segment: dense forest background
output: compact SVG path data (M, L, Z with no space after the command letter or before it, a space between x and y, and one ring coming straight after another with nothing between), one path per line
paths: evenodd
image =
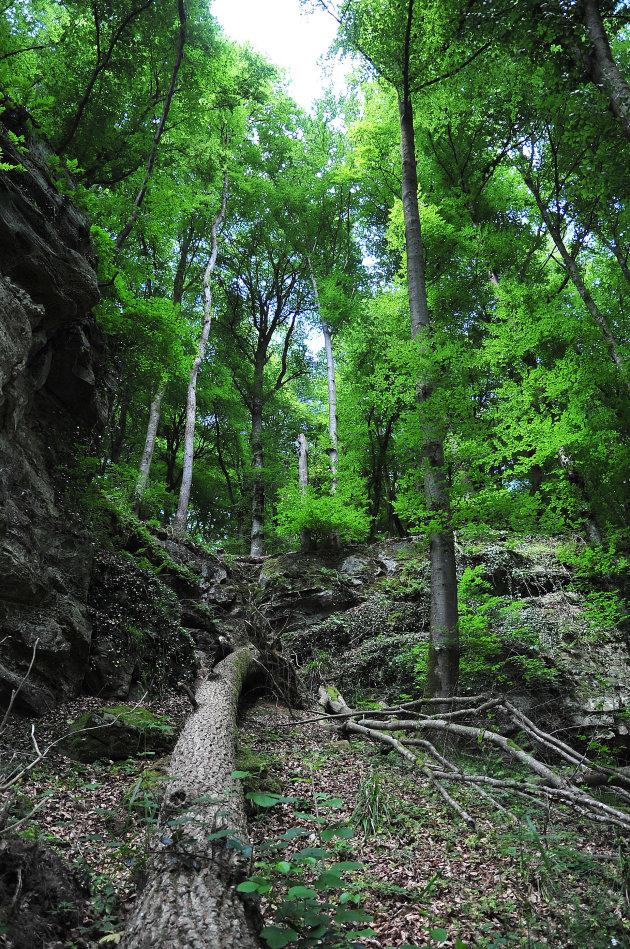
M227 39L206 0L21 0L4 4L0 21L0 307L0 660L0 942L21 949L57 936L76 948L120 942L128 949L156 944L246 947L390 945L571 946L604 949L627 940L630 881L628 666L630 225L628 155L630 141L630 4L605 0L304 0L338 23L333 57L345 57L352 71L344 95L331 91L307 113L293 101L281 71L253 49Z
M321 539L335 533L341 540L428 531L432 504L422 486L427 427L442 444L451 522L457 534L489 531L581 535L615 549L627 543L628 395L626 312L630 287L626 154L630 137L627 28L630 12L623 3L348 4L337 9L341 47L358 52L348 97L325 99L308 116L290 100L274 67L252 50L227 41L204 3L13 3L5 9L0 67L6 107L27 109L33 126L52 144L57 179L88 212L99 257L102 300L98 316L116 356L115 405L106 431L78 464L91 467L100 486L147 518L168 525L177 507L185 464L187 391L196 354L192 484L182 527L208 542L241 553L253 542L257 553L290 547L305 528ZM404 85L413 106L428 319L414 342L410 335L397 99ZM330 426L322 327L330 343L336 378L338 427ZM309 485L299 488L296 443L302 433L309 447ZM228 200L217 230L216 264L210 269L212 224L219 213L224 179ZM146 482L137 476L144 451Z

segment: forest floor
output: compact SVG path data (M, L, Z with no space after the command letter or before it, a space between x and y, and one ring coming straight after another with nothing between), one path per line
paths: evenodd
M605 949L630 946L630 908L628 902L628 855L614 832L581 822L574 815L528 806L515 828L471 790L457 792L478 823L474 833L450 812L430 784L403 761L363 741L340 740L325 722L299 723L319 713L292 711L262 699L244 710L239 736L238 763L248 793L253 844L252 876L258 883L266 925L294 928L303 945L352 945L375 949L414 947L571 947L575 949ZM19 827L26 840L48 843L76 868L90 886L62 945L75 949L116 943L143 867L159 803L159 785L169 761L143 758L80 765L54 749L21 783L15 816L28 815L39 802L46 802ZM69 720L101 703L85 698L60 708L36 724L40 747L67 730ZM4 748L28 758L32 748L27 723L16 719L3 735ZM150 709L179 721L190 710L188 699L174 695ZM459 763L477 771L484 766L482 750L459 748ZM322 943L307 943L308 932L327 915L339 920L323 927ZM338 940L352 929L356 934L343 943Z
M308 834L307 845L327 851L316 872L338 861L357 861L362 867L347 874L348 883L327 895L332 907L342 892L350 893L371 919L355 928L363 931L355 944L376 949L405 946L486 947L573 947L579 949L630 946L630 911L627 888L627 858L616 834L581 821L570 813L549 812L547 807L520 809L521 824L513 827L472 789L457 792L459 800L478 822L474 833L449 810L427 779L412 770L405 761L366 742L337 740L327 724L311 722L302 726L291 720L289 710L261 701L245 713L241 734L241 760L265 760L261 782L296 800L260 810L252 819L252 833L262 874L276 883L264 905L267 923L274 921L274 902L282 907L283 888L310 881L291 856L304 847L304 837L286 841L301 828ZM477 747L458 750L459 765L478 771L484 767L483 754ZM328 842L321 840L321 829L349 827L353 836L334 835ZM270 841L284 844L281 856L268 853ZM296 717L313 718L313 713L293 713Z

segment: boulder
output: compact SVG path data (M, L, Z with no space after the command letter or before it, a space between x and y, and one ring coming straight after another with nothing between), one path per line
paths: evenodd
M63 743L63 751L70 758L85 763L91 763L99 759L124 760L142 753L162 754L172 749L177 737L174 729L165 718L161 718L141 707L122 705L113 707L103 707L91 712L84 713L72 722L69 735Z

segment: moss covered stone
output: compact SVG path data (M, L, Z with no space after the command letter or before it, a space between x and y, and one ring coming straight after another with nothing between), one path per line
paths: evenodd
M103 707L91 712L84 713L72 722L69 736L64 743L64 752L71 758L86 763L100 759L123 760L144 753L164 753L172 748L176 739L175 729L165 718L157 716L143 708L123 705L112 707Z

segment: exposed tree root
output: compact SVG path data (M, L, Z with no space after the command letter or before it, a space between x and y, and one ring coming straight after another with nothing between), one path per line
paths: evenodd
M213 676L202 682L196 693L198 708L189 718L173 753L171 772L147 868L148 882L136 901L122 945L127 949L149 949L155 947L190 949L251 949L260 945L257 935L259 921L256 907L237 893L236 886L248 874L249 853L243 797L239 783L231 777L235 767L235 739L237 706L243 683L255 667L257 650L247 645L230 654L215 667Z
M595 798L585 787L603 784L623 800L629 800L630 778L626 770L609 768L592 761L579 751L540 728L504 697L476 696L472 699L453 700L453 704L465 706L446 713L441 710L433 715L417 711L422 707L431 707L430 701L424 700L392 708L361 712L350 709L335 687L321 687L319 699L329 718L343 732L354 732L391 748L419 769L431 782L450 807L467 823L474 826L474 820L444 786L449 783L475 785L481 794L512 819L517 820L490 792L510 791L533 801L563 803L590 820L612 826L630 834L630 813ZM415 735L428 732L439 733L445 738L455 738L494 745L508 758L512 758L531 773L531 778L515 779L494 778L488 775L463 772L429 741ZM505 724L515 727L548 755L559 759L566 767L562 771L521 747L486 719L489 710L493 710ZM566 764L572 769L568 774Z

